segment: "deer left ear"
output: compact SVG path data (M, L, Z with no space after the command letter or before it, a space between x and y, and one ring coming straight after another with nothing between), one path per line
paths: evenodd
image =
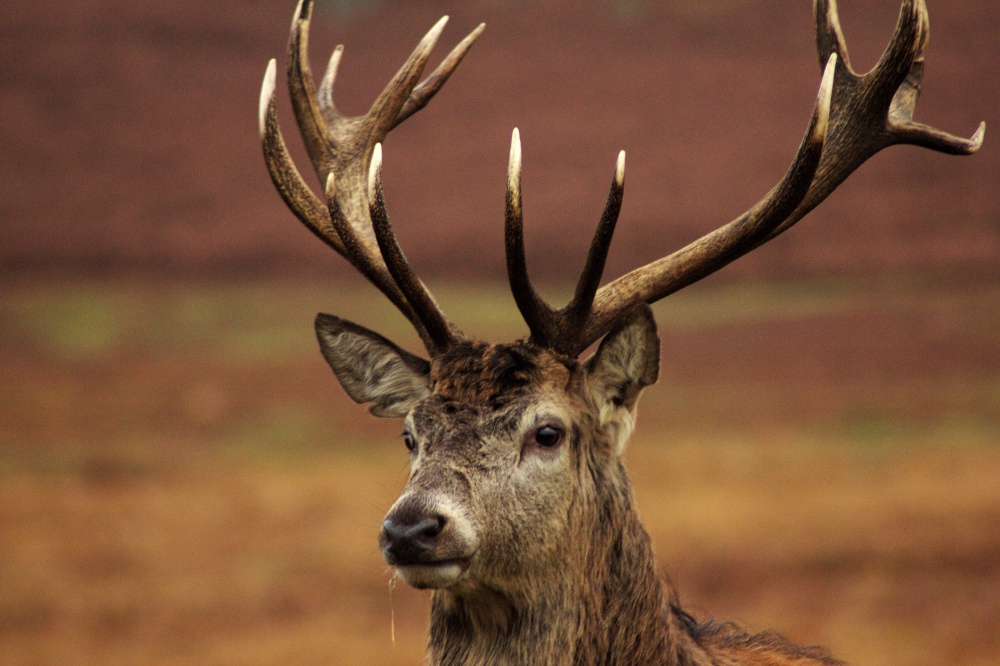
M634 308L602 341L596 353L584 363L591 394L600 409L601 426L608 427L616 443L617 452L621 453L634 427L636 405L643 389L657 381L659 368L660 344L655 321L648 305L643 304Z
M315 327L321 351L348 395L358 403L370 403L369 412L378 417L404 417L415 403L428 394L430 366L427 361L404 350L382 336L361 326L331 315L321 313L316 317Z

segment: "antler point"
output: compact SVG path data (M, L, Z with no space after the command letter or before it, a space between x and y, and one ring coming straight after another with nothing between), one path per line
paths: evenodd
M512 134L509 163L508 175L511 186L515 185L520 176L522 158L521 153L521 147L519 130L515 127Z
M303 21L308 21L312 6L312 0L299 0L293 15L293 25L298 22Z
M276 85L276 60L272 58L269 60L262 83L259 106L259 128L262 139L266 132L266 122L267 110L273 98Z
M986 125L985 121L982 120L976 131L970 139L971 147L971 152L975 152L983 145L985 137Z
M830 55L825 68L818 94L817 105L818 114L816 128L816 135L825 137L828 127L833 88L834 86L834 79L838 57L836 51Z
M425 37L425 39L429 39L431 46L440 35L449 20L449 15L444 15L438 20Z
M382 160L382 148L381 141L374 146L369 172L368 191L369 201L373 201L375 196L376 187L380 179Z

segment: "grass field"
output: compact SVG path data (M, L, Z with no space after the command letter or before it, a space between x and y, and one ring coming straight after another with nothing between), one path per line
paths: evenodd
M417 349L408 325L366 287L299 281L161 283L153 280L20 280L0 284L0 664L419 664L426 633L428 596L391 583L376 546L377 528L408 474L399 421L374 420L345 397L316 350L310 322L318 309L347 316ZM754 629L777 628L799 642L820 643L854 664L996 664L1000 640L1000 284L928 282L821 281L697 286L656 307L665 347L662 380L643 400L638 431L627 454L640 506L664 569L696 615L736 619ZM471 333L498 339L520 336L523 329L505 287L453 288L434 286L446 310Z

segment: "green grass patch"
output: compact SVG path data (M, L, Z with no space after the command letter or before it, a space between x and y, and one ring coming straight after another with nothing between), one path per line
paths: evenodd
M10 331L47 352L64 359L98 359L126 351L161 356L200 353L230 362L282 362L313 353L315 342L310 325L317 311L331 312L377 330L407 346L418 342L408 322L372 287L355 282L325 285L314 282L218 282L161 285L112 281L78 281L16 287L8 291L0 307L0 331ZM672 296L654 306L661 325L687 329L834 315L858 309L911 307L914 295L896 291L890 296L849 281L786 281L699 286ZM516 339L528 333L505 284L433 284L437 298L451 318L471 335L495 340ZM560 305L570 297L564 288L544 290L553 302ZM948 300L937 305L966 312L970 305ZM973 308L985 324L994 323L995 315Z

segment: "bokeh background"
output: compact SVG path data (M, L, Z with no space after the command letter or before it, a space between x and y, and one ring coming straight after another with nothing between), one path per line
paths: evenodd
M395 421L377 421L345 397L316 350L310 321L319 309L346 316L419 349L404 320L284 209L263 168L257 133L257 95L266 60L282 56L294 3L274 0L5 3L0 16L0 664L411 664L420 662L426 632L428 595L393 585L376 547L377 525L406 479L407 459ZM858 664L995 664L1000 650L1000 161L990 136L979 155L959 159L903 146L875 157L795 229L713 277L655 306L665 347L661 382L647 393L627 459L662 566L696 616L733 618L754 629L775 628ZM455 320L471 333L497 339L525 334L503 281L502 204L510 130L521 129L529 264L553 299L565 297L581 265L620 148L628 151L627 198L606 274L612 277L669 252L741 213L781 177L805 129L818 81L810 2L753 0L502 0L378 2L318 0L311 42L315 70L338 42L347 45L335 95L342 110L361 113L437 17L452 15L437 57L483 20L488 29L440 95L385 142L387 198L402 246ZM930 2L932 34L920 120L968 136L981 120L1000 127L1000 3ZM840 12L856 69L871 67L892 33L896 0L843 0ZM295 135L283 85L278 86L286 137Z

